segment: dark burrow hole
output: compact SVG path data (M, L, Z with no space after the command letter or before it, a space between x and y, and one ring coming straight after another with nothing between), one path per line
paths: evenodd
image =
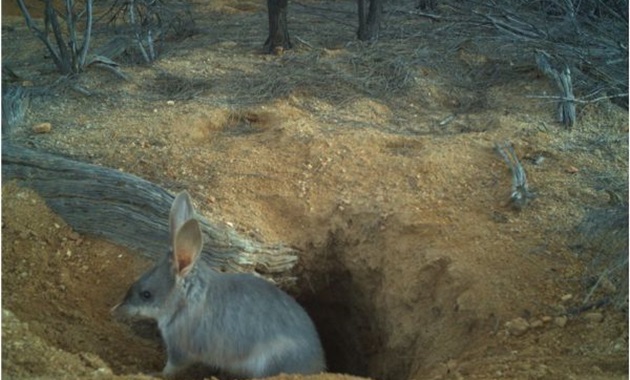
M340 373L385 380L409 378L411 364L411 358L385 352L386 332L385 328L379 320L379 311L375 302L376 291L380 285L381 274L376 270L365 268L346 268L342 259L344 244L339 242L332 233L325 247L311 250L312 262L302 264L298 271L298 286L302 291L293 295L306 310L314 321L326 354L327 372Z
M370 358L379 349L382 339L375 322L373 313L371 313L369 303L362 289L353 282L351 273L343 268L336 271L327 272L321 284L311 284L317 289L316 293L299 295L297 299L307 311L315 323L326 354L327 371L335 373L343 373L366 377L373 376L370 369Z

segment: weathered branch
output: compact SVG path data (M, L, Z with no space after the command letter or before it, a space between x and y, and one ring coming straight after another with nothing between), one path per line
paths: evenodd
M16 180L19 185L33 188L43 197L51 209L62 217L72 228L81 233L98 236L139 251L144 255L153 258L165 253L169 249L168 234L168 213L174 196L156 185L133 175L107 168L75 161L3 142L2 149L2 181ZM247 272L256 271L273 276L275 281L285 283L293 282L290 271L297 262L297 250L281 245L270 245L248 239L233 230L200 217L205 238L204 257L211 265L219 270L231 272Z
M512 176L512 190L510 198L510 202L515 209L520 210L532 199L535 198L535 193L530 192L524 168L522 166L514 150L513 146L509 141L502 144L496 143L495 148L496 152L503 158L511 172Z
M50 53L57 67L63 72L63 62L61 57L57 51L53 47L48 37L48 34L37 27L24 3L24 0L17 0L18 5L25 19L26 24L33 34L42 41Z
M494 17L488 14L484 14L474 10L473 13L482 17L489 21L496 29L504 31L512 35L517 38L523 38L534 39L547 38L546 34L529 23L522 21L516 17L511 17L503 16L508 21L503 21L496 17Z
M46 26L50 25L52 29L59 52L60 57L61 59L62 67L59 67L62 74L68 74L72 73L74 68L72 65L71 52L69 52L67 44L62 34L61 27L58 20L57 13L53 5L52 0L46 0L45 17L44 21ZM69 41L73 43L77 41Z
M536 63L543 73L554 80L557 86L562 93L562 99L558 104L558 120L568 127L574 126L576 122L576 113L575 96L574 96L570 70L567 66L561 71L553 69L549 61L549 55L542 51L536 53Z
M86 24L84 33L83 42L82 46L81 46L78 60L79 64L79 67L84 67L86 63L86 59L90 44L92 27L93 21L93 0L86 0Z

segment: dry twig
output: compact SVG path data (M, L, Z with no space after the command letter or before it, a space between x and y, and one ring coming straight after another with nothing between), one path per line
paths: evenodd
M571 73L569 67L567 66L561 71L553 69L549 61L549 54L540 50L536 55L536 61L538 66L542 71L545 74L554 80L557 86L562 93L561 100L558 105L558 120L568 127L574 126L576 122L576 114L575 97L573 93L573 87L571 79Z
M512 174L512 190L510 198L511 204L518 210L522 209L529 201L535 197L535 194L529 191L526 175L524 169L515 153L512 143L506 142L502 144L498 143L495 144L495 149L497 152L504 160L508 166Z

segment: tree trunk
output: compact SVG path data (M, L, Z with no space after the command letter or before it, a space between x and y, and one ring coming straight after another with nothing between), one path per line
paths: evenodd
M359 22L359 26L357 34L358 39L362 41L373 41L377 40L380 29L380 23L382 12L382 0L357 0L358 6ZM370 3L366 8L366 1Z
M169 250L168 231L168 215L174 196L160 187L133 175L107 168L75 161L3 142L2 147L2 181L15 180L18 185L32 188L39 193L51 209L59 215L77 232L98 236L138 251L144 255L155 259ZM224 226L209 222L199 217L204 235L204 258L217 270L232 272L250 272L254 270L272 276L276 282L286 285L294 281L290 272L297 261L297 250L281 245L269 245L249 239Z
M269 35L264 45L264 50L268 53L277 53L277 49L288 49L292 48L288 32L287 15L288 0L268 0L267 3L268 7L269 27Z

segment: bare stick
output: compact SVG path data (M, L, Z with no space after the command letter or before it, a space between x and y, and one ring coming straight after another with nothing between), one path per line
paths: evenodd
M570 69L567 66L561 71L553 69L549 61L549 54L543 51L539 51L536 55L536 61L538 66L544 74L553 79L562 93L561 100L558 104L558 120L566 126L571 127L575 125L576 121L576 108L575 104L576 100L573 91Z
M496 143L495 145L495 149L500 156L504 159L510 170L512 175L512 190L510 198L511 204L518 210L522 209L531 199L535 198L535 194L529 191L529 189L525 172L514 150L512 143L506 142L502 144Z
M83 42L78 59L80 67L84 67L86 62L86 58L90 43L93 19L93 0L86 0L86 13L87 11L86 19L86 23Z

